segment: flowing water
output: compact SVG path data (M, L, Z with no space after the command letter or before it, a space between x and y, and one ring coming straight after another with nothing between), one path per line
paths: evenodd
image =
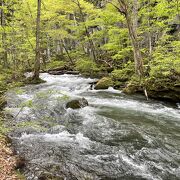
M8 92L8 105L5 111L12 116L11 126L15 127L10 136L12 137L14 146L18 154L26 159L27 164L24 170L27 179L31 180L47 178L65 179L70 180L76 179L81 180L91 179L96 180L100 179L137 180L141 179L156 180L173 180L180 179L180 108L153 100L147 101L141 96L127 96L120 92L111 88L107 90L90 90L90 83L96 80L91 79L87 79L80 76L68 75L55 76L46 74L41 74L41 78L48 82L40 85L31 85ZM65 108L66 101L79 97L85 97L88 101L90 106L80 109L74 110Z

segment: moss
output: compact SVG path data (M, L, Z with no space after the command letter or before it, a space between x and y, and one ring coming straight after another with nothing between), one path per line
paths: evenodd
M138 77L135 73L130 79L130 80L126 82L126 86L123 90L124 93L129 94L133 94L139 92L143 92L143 87L145 86L144 83L144 79L141 79L140 81L139 75Z
M0 136L5 135L12 129L10 128L5 126L4 121L4 120L1 116L0 119Z
M142 90L141 86L137 85L139 84L135 84L131 82L128 84L127 85L123 90L123 93L129 94L133 94L137 92L141 92Z
M100 79L96 85L95 84L95 88L96 90L101 89L108 89L110 87L114 86L114 84L113 80L109 77L105 77L101 79Z
M4 83L6 82L0 81L0 95L3 95L7 90L7 85Z
M18 179L19 180L26 180L26 177L18 170L15 171L15 172Z
M125 87L126 83L127 82L115 81L114 82L114 88L117 89L121 89Z
M16 128L24 128L31 127L35 129L44 131L47 129L45 127L41 126L40 122L36 121L24 121L16 124Z
M148 91L149 96L157 99L161 99L173 101L177 102L180 101L180 89L179 82L180 82L177 77L176 81L175 79L172 79L172 75L171 77L165 77L157 78L151 77L147 79L146 79L145 83Z
M15 93L18 95L22 95L25 91L22 89L15 89Z

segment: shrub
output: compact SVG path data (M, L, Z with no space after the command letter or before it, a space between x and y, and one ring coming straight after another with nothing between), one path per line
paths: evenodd
M75 68L83 74L88 75L93 75L97 74L100 70L97 66L97 64L91 60L87 59L81 59L77 61L75 66L77 67Z
M131 63L128 63L125 65L123 69L117 69L113 71L112 70L111 76L113 80L117 81L121 81L123 82L129 80L134 73L134 64L130 62Z
M65 66L65 62L61 61L53 61L49 63L48 62L46 69L52 69L59 68L63 68Z

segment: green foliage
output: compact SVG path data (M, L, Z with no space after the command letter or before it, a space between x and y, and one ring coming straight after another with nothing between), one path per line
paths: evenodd
M20 104L20 106L21 108L26 107L32 108L33 106L33 101L31 100L27 100L29 101L26 101Z
M60 101L60 102L69 100L71 98L67 95L63 95L63 96L56 97L58 98L56 100Z
M0 139L1 137L1 136L6 134L12 129L10 128L9 128L5 125L3 116L2 115L1 113L0 115Z
M135 73L134 70L134 63L130 62L127 63L127 65L126 63L122 69L117 69L113 71L112 71L111 75L112 79L116 81L117 80L124 82L125 81L129 80L134 73Z
M87 59L81 59L77 61L75 67L76 65L76 69L81 72L81 73L87 75L85 74L93 75L98 73L99 69L97 66L97 64L91 60Z
M165 77L169 77L173 75L174 74L179 74L180 72L180 53L179 55L180 49L180 45L179 41L174 41L170 42L165 44L167 45L163 46L158 46L154 52L153 54L153 58L154 58L150 65L151 69L150 72L150 76L153 77L158 78ZM167 48L171 49L171 51L169 51L168 53Z
M48 63L46 67L46 69L51 70L52 69L59 68L63 68L65 66L65 62L61 61L52 61Z
M0 95L3 95L6 90L7 90L7 86L5 82L4 81L0 81Z
M18 95L22 95L25 91L22 89L17 88L15 91L16 94Z
M41 69L46 70L62 68L76 69L85 75L96 76L105 72L110 72L115 69L110 75L117 85L121 82L129 81L135 75L134 68L135 64L127 65L134 60L132 43L130 40L130 35L126 18L110 3L104 2L103 7L98 8L93 6L100 3L93 1L79 0L79 6L76 1L68 0L53 0L55 1L47 0L43 2L41 10L41 32L40 36L41 46ZM178 82L180 71L180 34L177 27L179 24L179 4L177 0L153 0L149 1L139 0L138 5L137 16L133 15L134 1L123 1L128 4L129 9L128 14L130 19L138 22L137 31L137 39L143 57L145 68L145 76L151 79L166 79ZM27 70L31 70L34 65L36 41L36 26L37 2L33 0L20 1L14 0L5 1L1 14L4 13L5 22L0 28L1 41L0 46L0 95L10 88L23 85L23 73ZM44 82L40 79L35 80L30 78L24 82L36 84ZM118 0L113 0L114 5L120 6ZM24 93L19 91L17 94Z

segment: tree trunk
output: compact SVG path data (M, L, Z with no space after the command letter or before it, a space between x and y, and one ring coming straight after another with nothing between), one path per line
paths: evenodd
M90 34L86 25L84 23L85 32L88 39L89 46L91 50L94 61L97 61L96 52L93 40L90 38ZM78 6L80 15L81 17L81 21L84 22L85 22L84 14L83 13L80 2L78 1L80 0L76 0L76 3L74 0L73 2Z
M40 20L41 16L41 0L38 0L37 14L36 27L36 54L34 68L34 74L33 79L39 79L40 65L40 22L41 18Z
M47 51L46 49L47 62L50 62L51 58L51 54L50 45L50 39L48 33L47 35Z
M1 26L3 30L2 37L2 41L3 55L3 65L6 69L8 66L8 55L7 51L6 38L6 34L5 29L6 21L4 11L5 10L1 9ZM2 0L0 5L3 7L4 7L4 0L3 2Z
M142 77L144 73L143 66L143 62L141 53L138 40L137 33L134 27L133 28L133 23L129 14L127 13L125 16L128 28L130 38L132 43L134 56L135 66L136 73L141 77Z
M62 44L63 47L66 53L71 64L72 66L74 64L72 59L66 46L63 40L61 40Z
M149 46L149 53L150 59L152 54L153 49L152 44L152 34L150 30L151 26L151 22L150 11L150 7L151 3L150 5L150 0L148 0L148 30L149 28L148 36L148 40L149 44L148 42Z
M133 23L134 31L137 31L138 25L138 0L133 0Z
M136 72L139 76L141 78L144 74L143 66L143 62L142 57L138 40L137 31L137 17L132 17L138 15L138 0L133 0L133 3L132 12L129 6L130 4L130 2L126 0L118 0L119 4L119 7L118 7L115 5L114 5L120 13L124 15L126 20L126 22L128 29L129 33L129 37L130 37L133 49L134 56L135 68Z

